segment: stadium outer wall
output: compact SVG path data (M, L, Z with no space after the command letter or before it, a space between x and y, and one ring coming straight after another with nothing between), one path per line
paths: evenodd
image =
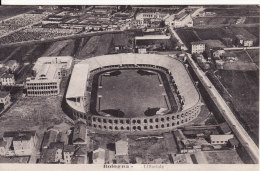
M187 109L174 113L163 115L148 116L129 118L107 117L105 116L93 115L88 112L85 113L77 110L68 104L66 106L69 114L70 112L70 117L75 120L79 118L85 119L88 129L106 132L112 132L117 133L121 132L128 133L137 133L159 131L167 131L181 126L188 123L194 119L198 116L201 110L201 104L200 99L195 105ZM99 72L98 70L93 72ZM187 70L187 74L189 74Z

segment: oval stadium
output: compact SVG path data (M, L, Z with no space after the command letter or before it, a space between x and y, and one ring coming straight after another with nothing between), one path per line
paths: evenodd
M188 123L197 117L200 113L201 107L200 95L183 63L176 59L166 55L150 54L113 54L94 57L84 60L74 66L65 97L69 112L73 119L84 118L89 129L100 131L114 132L135 133L140 132L167 131Z

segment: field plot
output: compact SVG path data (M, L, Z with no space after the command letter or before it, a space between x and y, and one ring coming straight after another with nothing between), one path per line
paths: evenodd
M235 112L236 117L237 117L240 122L245 128L256 143L257 145L259 140L258 141L259 115L259 79L258 72L256 71L250 71L246 72L240 71L228 71L220 70L218 76L219 74L221 78L220 80L225 87L231 95L232 96L232 100L231 107Z
M68 45L68 42L69 44L71 40L62 40L64 41L59 41L55 42L47 49L43 55L44 56L57 56L59 55L61 50Z
M258 38L259 41L259 30L260 28L258 27L242 27L252 34Z
M179 29L175 31L177 32L177 33L183 42L188 48L189 49L191 49L191 42L199 41L200 40L193 31L194 30L188 29Z
M108 54L111 43L113 36L112 34L105 34L101 36L99 41L97 49L95 53L95 56L103 55L104 54Z
M195 30L198 35L200 39L205 40L210 40L208 39L216 40L216 39L220 40L225 37L225 38L230 37L232 37L232 35L227 33L228 32L221 28L210 28L208 29L195 29Z
M252 61L245 50L235 50L237 51L233 51L231 52L235 53L238 59L239 60L245 62L252 62Z
M98 77L103 87L98 89L98 95L102 96L100 103L100 110L106 110L111 109L115 110L120 109L126 115L124 116L129 118L134 117L144 116L144 112L149 108L164 108L168 109L167 103L165 99L167 97L164 86L159 86L160 82L157 73L153 75L142 75L138 74L136 70L121 70L121 74L117 76L106 76L102 75ZM99 105L96 106L99 108Z
M223 151L223 150L221 151L216 151L204 152L204 156L205 156L208 162L208 164L243 164L243 162L239 156L236 151L230 150Z

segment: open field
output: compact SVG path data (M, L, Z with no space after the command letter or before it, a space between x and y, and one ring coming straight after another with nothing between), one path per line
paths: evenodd
M199 17L194 19L194 26L203 26L212 25L216 25L216 26L220 24L235 24L238 18L239 17Z
M103 75L99 76L99 81L102 81L102 86L104 87L98 89L98 95L102 96L100 104L100 110L115 109L120 109L126 115L123 117L130 117L128 118L135 117L144 116L144 112L149 108L164 108L168 109L166 102L163 95L167 95L166 94L164 87L158 85L160 84L159 79L157 73L154 75L144 75L142 76L138 74L136 70L121 70L122 73L118 76L105 76Z
M240 158L236 151L232 150L225 150L227 151L222 150L221 151L217 151L203 152L208 162L208 164L243 164L243 162Z
M232 97L230 102L230 106L233 111L240 122L248 132L249 134L255 142L257 144L258 144L259 120L259 79L258 72L256 71L250 71L246 72L240 71L228 71L220 70L217 74L221 77L220 80Z
M217 16L244 16L242 15L249 16L255 16L259 15L259 12L257 6L249 5L247 6L241 6L228 8L227 6L216 7L212 8L208 8L204 11L209 12L215 12ZM224 9L227 8L229 9Z
M220 28L210 28L208 29L195 29L196 32L200 38L200 39L204 40L208 40L210 39L214 40L218 39L218 40L225 37L231 37L231 35L227 33L224 29Z
M234 53L235 53L238 59L239 60L245 62L252 62L250 58L246 52L245 50L237 50L235 51L230 51Z

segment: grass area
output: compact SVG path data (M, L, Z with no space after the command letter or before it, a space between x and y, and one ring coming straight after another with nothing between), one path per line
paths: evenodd
M243 163L236 151L232 150L220 150L222 151L217 151L203 152L209 164L243 164Z
M153 108L164 108L168 109L166 102L162 94L166 94L165 90L163 86L159 86L158 74L146 76L142 76L137 73L136 70L122 70L119 76L100 76L99 79L102 77L102 86L104 87L98 89L98 95L102 95L100 108L101 110L114 109L119 109L126 114L124 117L137 117L144 114L148 107Z
M244 72L240 71L227 71L221 70L217 73L219 74L221 78L220 80L225 87L231 95L232 96L230 105L236 116L240 122L245 128L256 144L258 144L259 132L259 96L259 76L257 71Z

